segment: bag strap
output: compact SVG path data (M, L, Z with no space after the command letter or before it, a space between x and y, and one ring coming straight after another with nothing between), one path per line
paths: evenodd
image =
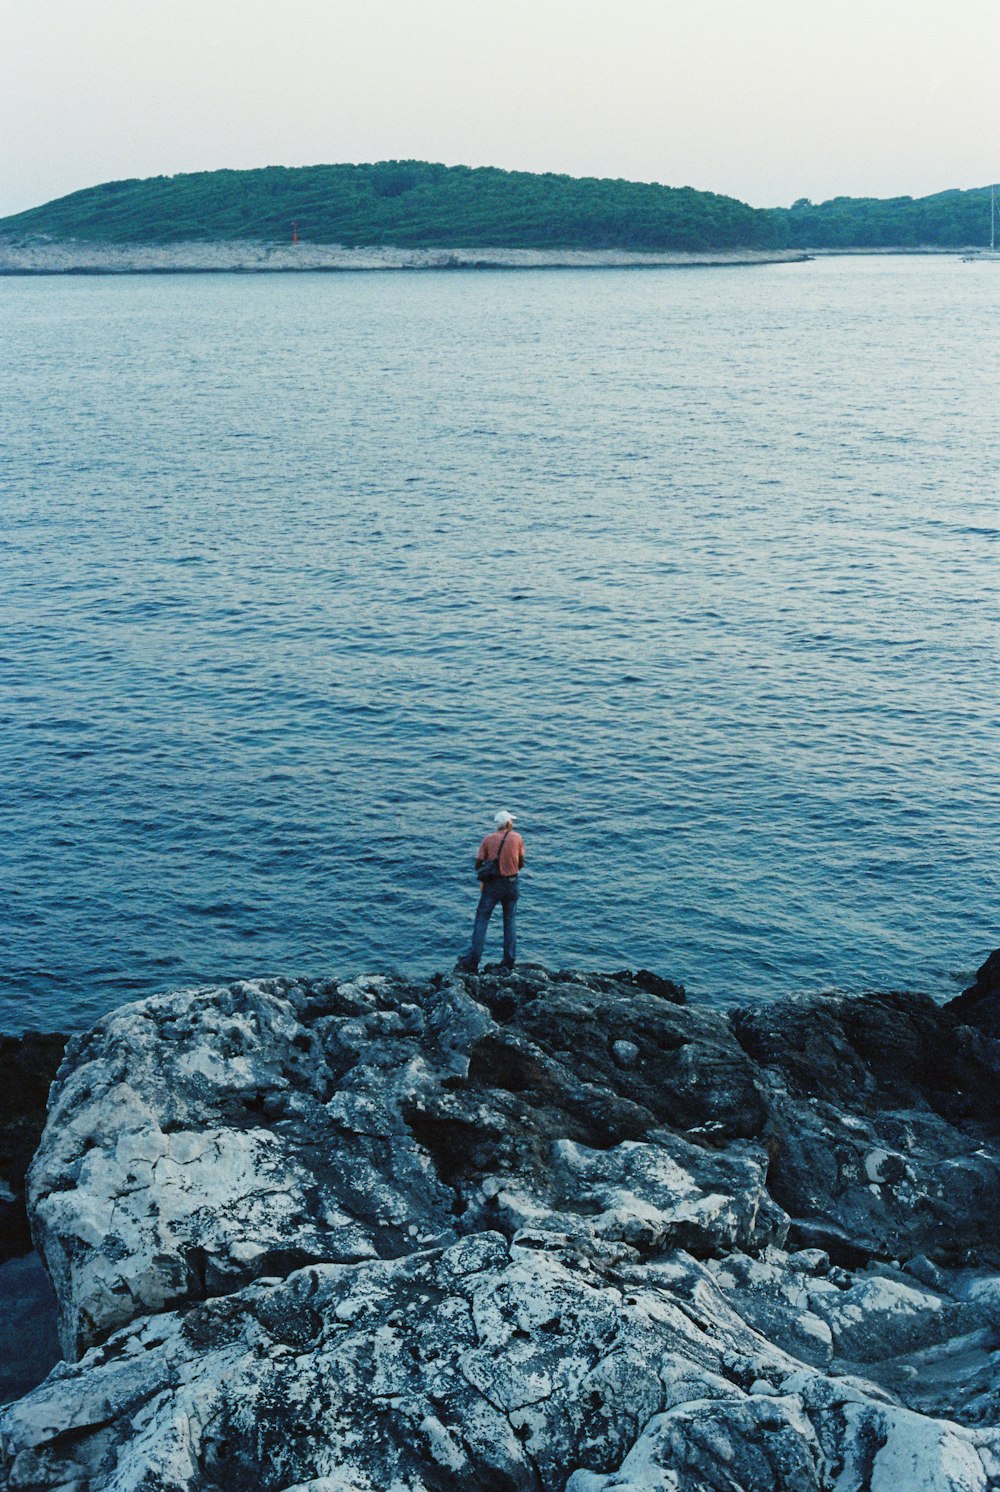
M511 831L511 827L508 826L497 849L495 857L497 862L498 870L499 872L500 862L500 857L504 845Z

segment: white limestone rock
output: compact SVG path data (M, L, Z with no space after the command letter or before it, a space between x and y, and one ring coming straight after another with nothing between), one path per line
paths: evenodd
M239 239L156 244L55 240L33 235L25 238L0 238L0 276L38 274L131 274L205 272L254 273L341 272L471 268L613 268L663 266L721 266L797 262L811 257L800 250L635 251L626 249L523 249L494 246L417 248L378 245L354 247L330 243L280 243Z
M624 977L527 972L510 979L259 981L156 998L115 1013L67 1051L30 1181L35 1233L57 1287L67 1359L34 1393L0 1411L0 1486L15 1492L570 1492L992 1492L1000 1485L1000 1274L995 1246L998 1200L977 1187L995 1168L1000 1061L991 1041L912 996L878 1002L795 1002L762 1016L683 1009ZM950 1211L935 1192L959 1168ZM964 1088L956 1103L948 1083L961 1070ZM622 1042L642 1055L622 1065Z
M452 1194L437 1182L432 1165L404 1121L401 1108L427 1083L438 1083L455 1069L450 1042L461 1033L469 1043L488 1022L487 1013L467 1000L459 1017L445 994L425 1010L404 1002L384 1009L383 983L375 979L308 992L291 982L260 981L145 1000L112 1014L71 1048L53 1091L48 1128L29 1175L29 1197L38 1244L57 1288L63 1349L70 1357L135 1316L183 1301L224 1293L263 1273L289 1269L310 1259L353 1260L397 1253L453 1235ZM434 1021L447 1024L449 1035L442 1043Z

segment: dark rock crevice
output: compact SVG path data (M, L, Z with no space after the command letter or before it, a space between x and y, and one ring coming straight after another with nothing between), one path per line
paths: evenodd
M48 1094L65 1050L67 1039L64 1035L29 1032L20 1037L0 1036L0 1262L29 1253L32 1243L25 1203L25 1177L45 1124Z

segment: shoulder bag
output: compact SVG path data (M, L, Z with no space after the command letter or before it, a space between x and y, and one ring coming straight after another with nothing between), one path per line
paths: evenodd
M510 831L510 827L505 832L495 855L486 860L477 870L476 874L480 882L484 884L500 877L500 855Z

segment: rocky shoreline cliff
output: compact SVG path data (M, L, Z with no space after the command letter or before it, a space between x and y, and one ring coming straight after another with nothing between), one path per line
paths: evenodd
M967 994L944 1009L916 993L807 997L723 1011L686 1004L680 988L652 975L552 973L312 981L264 980L155 997L116 1011L69 1045L50 1096L48 1123L27 1180L34 1236L56 1287L64 1361L36 1390L0 1411L0 1486L29 1492L687 1492L988 1492L1000 1486L1000 953Z
M478 268L482 269L613 268L753 265L804 261L812 256L801 250L636 251L612 249L519 249L487 246L472 248L349 247L328 243L269 243L244 240L222 240L159 244L106 244L82 240L0 239L0 276L59 274L157 274L222 272L267 273L314 271L358 271Z

